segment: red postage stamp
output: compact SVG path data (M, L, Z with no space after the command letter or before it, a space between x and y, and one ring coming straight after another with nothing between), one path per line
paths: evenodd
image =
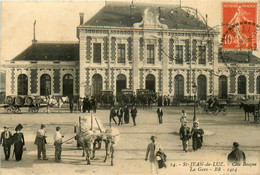
M257 46L257 22L256 24L257 18L257 3L248 3L228 2L223 2L222 7L222 17L223 21L222 22L223 25L222 30L222 49L225 50L256 50Z

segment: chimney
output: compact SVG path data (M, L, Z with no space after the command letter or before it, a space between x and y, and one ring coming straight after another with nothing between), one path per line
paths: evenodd
M130 5L130 14L131 20L134 20L134 16L135 10L134 12L135 6L133 0L132 1L132 3Z
M84 21L84 13L79 13L80 19L80 25L83 25Z
M36 25L36 21L35 19L33 26L33 38L32 43L36 43L37 42L35 34Z
M159 13L159 20L164 20L162 13L163 13L163 7L159 7L158 9Z

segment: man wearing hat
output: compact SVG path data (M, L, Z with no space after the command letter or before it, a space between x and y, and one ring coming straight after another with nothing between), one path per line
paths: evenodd
M41 124L41 128L37 131L35 140L34 144L38 145L37 146L38 154L38 160L41 160L41 152L43 156L43 160L48 160L48 158L46 156L46 151L45 144L47 144L46 137L47 137L46 134L45 130L43 129L45 129L45 125L43 124Z
M12 134L9 130L9 127L8 126L4 126L4 130L1 134L0 144L2 144L5 156L5 160L7 160L8 161L10 157L10 153L11 145L12 144L11 141Z
M23 146L25 145L24 136L22 132L21 131L23 128L24 127L20 124L18 124L15 129L16 133L13 135L14 145L14 152L16 160L19 161L22 159L23 151Z
M187 121L184 121L180 129L179 133L180 135L180 139L182 140L183 150L183 151L187 152L188 142L191 137L190 133L190 129L187 125Z
M228 162L231 163L235 162L238 163L242 162L246 162L246 158L245 153L241 150L239 148L239 144L237 142L233 142L233 146L232 151L228 156Z
M156 159L156 153L161 149L162 151L161 145L156 142L157 138L156 136L151 136L151 138L150 138L152 142L149 144L148 145L146 153L145 161L147 161L148 159L148 154L149 156L149 161L151 166L151 173L154 174L158 174L158 163Z
M61 159L61 155L62 149L61 144L62 146L62 137L63 137L61 133L60 132L61 129L58 125L56 128L56 131L54 135L54 139L55 153L55 162L58 162L59 163Z

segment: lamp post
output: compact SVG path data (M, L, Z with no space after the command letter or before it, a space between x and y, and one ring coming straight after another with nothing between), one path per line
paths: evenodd
M196 121L196 97L197 89L197 85L194 83L192 87L192 91L194 95L194 114L193 121Z

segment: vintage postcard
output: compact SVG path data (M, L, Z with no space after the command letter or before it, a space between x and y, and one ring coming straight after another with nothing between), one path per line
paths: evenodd
M2 0L0 4L1 19L0 24L0 169L0 175L79 175L83 174L104 175L144 175L148 174L175 175L260 175L260 80L259 23L260 8L259 0L80 0L44 0L32 1L18 0L8 1Z

